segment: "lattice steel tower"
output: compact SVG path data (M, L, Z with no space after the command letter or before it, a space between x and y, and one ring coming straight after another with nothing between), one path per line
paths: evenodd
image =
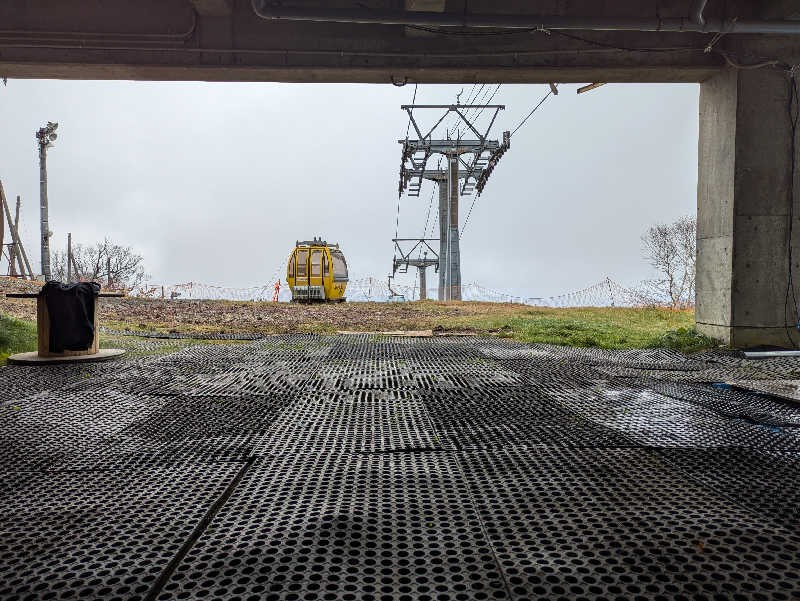
M418 138L398 140L403 145L398 192L401 196L405 191L410 196L419 196L423 180L428 179L437 183L439 190L439 221L440 225L439 252L439 300L461 300L461 276L459 226L459 197L471 195L476 191L481 194L494 167L510 146L510 132L504 132L502 142L488 139L489 133L503 105L453 105L404 105L400 108L406 111ZM441 128L442 124L452 112L456 115L455 132L462 123L467 131L471 131L475 138L449 137L433 137ZM427 133L423 134L414 116L414 111L429 109L444 111ZM492 111L489 125L482 134L477 128L476 121L481 111L488 110ZM427 163L434 154L445 157L446 169L427 169ZM469 118L464 113L472 110L480 111L475 117Z

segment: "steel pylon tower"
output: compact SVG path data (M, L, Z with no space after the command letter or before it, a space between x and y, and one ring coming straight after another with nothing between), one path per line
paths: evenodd
M437 272L439 269L439 258L436 252L428 243L436 241L439 239L427 239L423 238L415 239L400 239L396 238L392 240L395 245L395 249L400 255L399 259L396 255L393 261L393 270L391 278L394 278L397 272L406 273L409 267L416 267L418 272L420 291L420 300L425 300L427 297L427 290L426 271L427 267L434 267ZM408 250L404 250L403 246L412 242L416 243ZM419 249L419 254L416 259L412 257L413 253ZM428 257L429 251L432 256Z
M413 139L398 140L403 146L398 191L401 196L405 191L410 196L419 196L423 180L428 179L436 182L439 189L439 220L440 224L439 253L439 300L461 300L461 278L459 224L459 197L473 194L475 190L480 195L493 168L510 146L510 132L504 132L502 142L487 137L503 105L404 105L400 107L409 114L409 121L418 137ZM433 137L450 113L456 114L456 130L462 125L475 137ZM426 109L438 110L443 113L429 130L423 134L413 112ZM476 127L476 119L483 110L490 110L491 117L488 127L482 132ZM427 163L434 154L445 158L445 169L427 169ZM465 113L471 110L479 111L475 117L468 118Z

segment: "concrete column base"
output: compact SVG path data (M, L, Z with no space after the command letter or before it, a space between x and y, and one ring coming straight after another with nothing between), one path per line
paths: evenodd
M800 343L800 334L797 329L797 314L789 286L789 244L794 252L791 267L797 298L800 299L800 211L796 197L791 199L791 129L788 111L791 80L783 69L765 69L728 70L701 84L698 190L696 317L698 331L735 348L761 346L794 347ZM790 211L793 207L793 226L790 240Z
M761 346L765 346L785 348L792 348L796 345L790 344L790 339L796 343L798 336L798 332L794 326L780 327L759 327L741 326L735 327L701 323L697 322L697 331L734 348L751 348Z

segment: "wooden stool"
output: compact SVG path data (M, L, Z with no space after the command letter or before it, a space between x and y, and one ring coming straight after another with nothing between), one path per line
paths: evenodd
M8 364L46 364L104 360L123 355L126 351L122 349L99 349L99 312L97 308L97 296L94 297L94 337L91 345L87 350L52 352L49 347L50 329L50 319L46 301L44 297L34 293L10 293L5 295L8 298L37 298L37 334L38 340L37 351L15 354L8 357ZM121 297L125 295L117 293L101 293L100 297Z

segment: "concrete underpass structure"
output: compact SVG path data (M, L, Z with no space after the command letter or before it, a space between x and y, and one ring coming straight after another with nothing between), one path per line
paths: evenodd
M331 8L331 3L311 0L276 8L257 0L112 0L101 4L67 0L10 0L0 4L0 77L166 80L413 83L692 82L701 83L698 188L697 320L699 330L735 346L796 345L800 340L791 281L800 282L797 216L797 151L790 119L791 97L800 55L800 9L794 1L664 0L657 2L527 1L451 0L367 0L357 8ZM468 35L477 31L496 35Z

